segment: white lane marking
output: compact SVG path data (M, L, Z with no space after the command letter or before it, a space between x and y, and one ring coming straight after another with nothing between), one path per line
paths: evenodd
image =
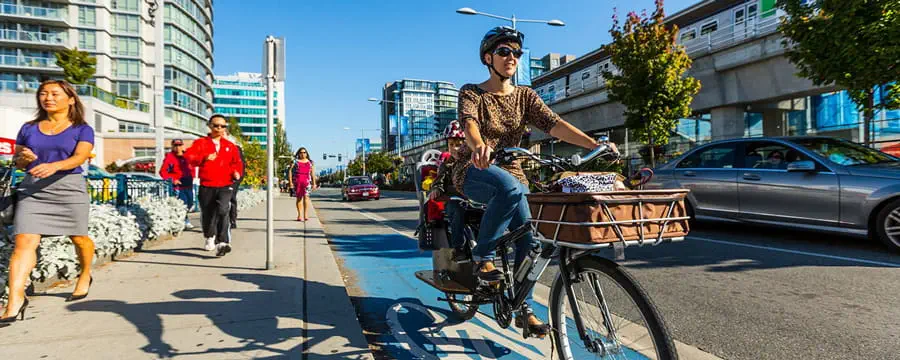
M411 233L403 232L387 224L385 224L391 221L378 215L350 204L342 203L342 205L352 210L356 211L360 214L369 219L379 223L398 234L417 240Z
M426 341L431 343L436 352L454 354L467 352L462 337L451 338L446 335L454 333L460 334L463 329L469 337L466 337L473 341L477 355L495 357L496 355L485 342L488 338L498 345L505 347L514 353L530 359L537 359L542 358L541 354L536 353L526 348L521 344L511 340L521 335L509 329L499 330L507 334L498 336L487 330L468 322L452 325L447 325L447 318L421 305L407 302L400 302L391 306L385 317L388 324L391 329L391 333L398 342L400 347L409 352L417 358L424 359L438 359L438 357L426 351L419 345L427 345L413 343L408 331L403 328L399 318L400 314L408 314L412 311L416 311L431 318L433 324L443 324L441 331L435 332L436 329L413 329L426 337ZM523 343L540 348L544 352L549 353L549 343L530 339ZM490 324L485 321L492 320L480 313L476 315L483 323Z
M859 263L892 267L900 267L900 263L894 263L848 257L811 252L772 247L735 242L711 239L707 238L691 236L686 237L690 240L695 240L727 245L774 251L779 252L801 255L824 258Z

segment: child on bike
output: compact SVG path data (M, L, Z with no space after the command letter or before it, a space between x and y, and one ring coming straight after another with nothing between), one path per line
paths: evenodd
M460 147L465 146L465 134L462 129L461 124L457 121L451 121L444 131L444 137L447 138L449 151L442 156L442 161L436 178L433 183L429 197L430 201L443 201L447 202L445 210L450 220L451 242L455 249L453 260L459 262L466 261L468 257L466 251L463 234L464 228L464 211L458 201L450 201L449 197L463 197L454 185L452 177L453 168L458 163Z

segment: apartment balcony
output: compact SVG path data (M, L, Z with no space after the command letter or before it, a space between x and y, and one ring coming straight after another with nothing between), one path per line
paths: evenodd
M0 4L0 19L10 20L13 22L47 24L65 27L69 27L68 13L66 8L57 8L30 6L11 4Z
M56 58L35 57L29 56L5 55L0 55L0 70L35 71L61 73L63 72L62 68L56 65Z
M0 29L0 45L5 45L19 47L36 47L44 49L61 50L68 48L68 34L65 32L54 33L44 32L37 32L16 30Z

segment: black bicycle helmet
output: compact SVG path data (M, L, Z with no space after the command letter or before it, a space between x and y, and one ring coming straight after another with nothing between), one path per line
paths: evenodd
M524 34L510 27L504 26L496 27L488 31L484 36L481 42L479 54L482 64L489 66L491 66L485 62L483 55L493 50L496 45L500 43L511 42L517 42L522 48L524 45Z

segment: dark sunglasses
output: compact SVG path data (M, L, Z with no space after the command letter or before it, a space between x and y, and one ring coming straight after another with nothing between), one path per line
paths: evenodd
M524 52L521 50L517 50L506 47L499 47L493 51L493 54L498 55L502 57L506 57L510 55L511 54L517 59L518 59L522 56Z
M227 125L226 125L213 124L209 126L213 128L218 128L222 129L227 128Z

